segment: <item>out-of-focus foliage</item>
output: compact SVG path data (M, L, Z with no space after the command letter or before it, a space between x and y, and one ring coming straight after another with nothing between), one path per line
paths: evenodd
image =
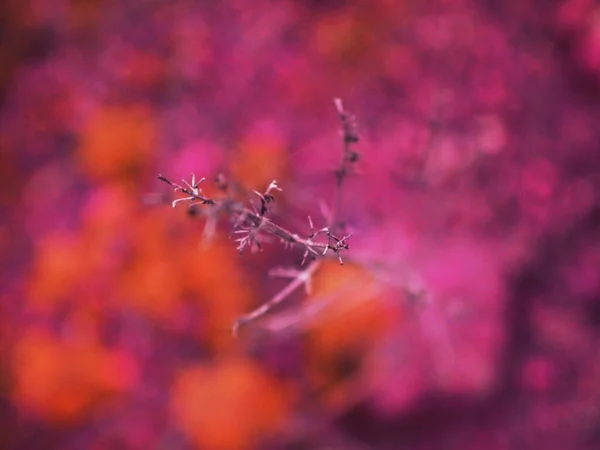
M593 0L506 2L460 0L351 2L139 0L8 0L0 4L0 445L4 449L272 449L287 448L384 449L569 449L600 448L600 254L598 228L600 81L600 9ZM154 178L159 173L188 178L191 172L211 180L222 170L243 189L262 189L275 178L284 191L277 194L275 221L306 234L308 214L320 225L332 201L335 167L342 151L332 97L340 97L358 118L361 132L359 174L348 179L342 212L353 235L345 266L327 261L315 276L310 295L292 294L286 305L231 338L232 322L276 293L284 281L266 275L271 267L297 265L303 256L273 243L262 253L238 256L224 222L211 242L202 242L203 221L160 202L168 190Z

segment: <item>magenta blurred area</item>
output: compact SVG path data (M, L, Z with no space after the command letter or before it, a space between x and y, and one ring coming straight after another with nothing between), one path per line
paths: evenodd
M350 449L488 449L600 449L600 7L594 0L214 1L190 0L6 0L0 4L0 444L2 450L86 449ZM278 182L276 222L308 234L306 215L322 222L334 191L334 172L342 150L333 98L339 97L357 118L360 132L358 172L347 180L342 211L352 235L347 267L326 267L307 303L299 293L290 299L292 307L257 332L233 340L229 328L234 320L274 295L284 282L266 276L271 267L298 264L303 256L272 245L263 253L238 256L225 222L208 249L202 246L202 224L161 203L170 188L155 178L160 173L175 180L206 175L209 194L213 178L222 171L246 189L263 189L275 178ZM341 306L316 308L333 297Z

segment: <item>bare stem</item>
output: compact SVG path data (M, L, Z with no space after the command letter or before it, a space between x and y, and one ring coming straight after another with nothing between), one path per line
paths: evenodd
M331 229L338 231L338 228L343 228L339 220L343 203L343 190L344 182L350 172L353 165L358 161L359 155L353 148L353 145L359 141L359 137L356 130L356 123L355 118L344 109L342 100L338 98L334 98L334 103L343 127L341 132L343 149L339 168L335 171L336 179L332 211L329 225Z
M259 318L270 311L274 307L283 301L297 289L306 283L309 283L311 278L314 273L321 265L321 260L313 260L298 276L294 278L281 290L269 300L248 314L241 317L234 323L232 330L234 337L237 336L240 326L246 324Z
M270 223L271 233L277 235L285 241L305 247L304 261L308 255L316 256L317 250L324 249L323 256L330 249L337 253L340 263L343 264L338 247L348 249L346 242L350 235L344 237L340 239L336 237L331 233L337 233L345 228L339 221L340 214L343 202L343 190L344 182L352 167L358 160L359 155L353 148L353 144L357 143L359 139L356 129L355 118L345 110L341 99L335 98L334 103L343 127L342 132L343 150L340 165L336 172L336 180L332 211L327 227L315 232L312 221L309 216L311 231L308 239L301 239L297 235L293 235L277 225ZM320 260L313 260L305 270L301 272L294 278L280 291L268 301L250 313L239 318L233 326L233 333L236 337L240 326L257 319L266 314L274 307L283 301L302 284L310 285L310 278L320 265ZM313 243L312 239L322 232L326 232L328 239L326 244ZM332 247L331 243L332 239L336 242Z
M222 193L219 199L208 198L199 186L205 179L196 180L193 173L190 182L182 179L182 184L175 183L163 175L158 175L158 179L166 183L183 196L172 201L172 206L182 203L187 204L189 212L195 214L199 211L207 218L204 235L208 237L213 235L219 215L229 216L234 224L235 233L241 236L237 240L239 253L243 253L248 248L252 250L261 249L261 243L265 235L275 236L286 246L297 247L304 250L302 266L308 257L311 261L305 269L297 272L288 284L268 301L248 314L239 318L232 327L235 336L240 326L255 320L267 313L275 306L283 301L301 285L310 286L311 277L320 265L320 260L330 252L334 254L343 265L341 253L349 248L347 241L352 234L343 235L344 226L339 220L343 199L342 195L345 179L351 171L353 165L358 159L358 154L352 147L359 139L356 129L355 118L346 111L340 99L333 100L342 125L343 152L339 168L335 171L336 181L332 212L325 227L315 230L311 219L309 216L310 234L306 238L285 229L268 218L270 208L275 199L272 192L281 190L274 179L264 192L252 191L261 202L248 207L234 199L229 192L229 184L222 174L216 178L217 189Z

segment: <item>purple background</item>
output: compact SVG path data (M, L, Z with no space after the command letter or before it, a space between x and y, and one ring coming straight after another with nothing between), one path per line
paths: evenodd
M599 236L600 10L593 0L537 1L292 1L8 0L0 6L0 446L4 449L293 449L600 449L600 243ZM322 209L331 204L334 170L342 150L332 98L341 97L358 119L360 133L358 173L347 180L343 212L353 236L346 266L326 265L316 281L315 294L290 296L289 308L274 314L235 340L229 335L232 322L276 293L285 284L268 276L269 268L299 264L302 254L269 244L263 253L238 256L225 222L210 247L201 247L202 225L179 209L146 205L170 190L155 178L158 172L177 180L193 172L210 180L221 170L247 189L264 189L273 178L282 186L273 220L300 233L308 233L306 215L323 222Z

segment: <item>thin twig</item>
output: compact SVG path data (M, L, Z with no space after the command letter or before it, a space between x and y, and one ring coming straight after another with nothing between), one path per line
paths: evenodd
M332 252L343 266L342 252L349 249L348 240L353 234L343 234L344 227L339 220L342 203L342 194L344 181L358 157L352 146L359 140L354 117L345 110L340 99L333 99L342 125L343 152L339 168L336 171L336 184L331 214L325 227L315 230L312 220L309 216L310 232L306 238L294 233L275 223L268 217L271 207L275 200L274 191L282 191L276 181L272 181L264 192L252 191L260 201L259 205L252 203L252 207L248 207L237 200L229 193L230 185L221 173L215 181L221 194L220 198L209 198L203 192L199 185L206 180L202 177L197 181L193 173L190 182L182 180L183 185L175 183L163 175L158 175L158 179L166 183L183 196L172 201L172 208L182 203L187 204L189 212L195 214L199 211L207 218L205 226L204 235L209 239L214 233L218 217L224 214L232 219L235 234L241 235L235 240L238 244L237 249L240 254L247 250L262 250L261 244L269 236L275 236L286 246L304 249L302 264L308 259L312 260L304 270L298 271L290 283L268 301L250 313L239 318L233 326L233 333L236 334L240 326L257 319L267 313L275 306L283 301L300 286L304 284L309 288L311 277L320 265L319 259Z
M359 155L353 148L353 145L359 141L359 137L356 128L356 122L355 117L351 115L344 109L342 100L338 98L334 98L334 103L343 127L341 131L343 150L339 168L335 171L336 177L336 182L329 226L336 231L341 227L339 220L343 203L343 188L344 182L351 170L351 167L358 161Z
M318 231L314 230L312 219L308 217L311 230L308 239L303 240L294 235L292 243L299 244L305 248L302 264L308 256L316 257L315 249L323 249L323 257L330 248L337 254L340 264L344 264L340 255L340 249L348 249L347 241L351 234L340 239L332 234L344 229L339 220L343 199L342 195L344 182L352 167L358 160L359 154L354 151L352 146L359 141L355 118L345 110L341 99L335 98L334 103L343 127L342 131L343 151L340 166L336 171L336 181L332 212L329 218L328 226ZM250 313L239 318L233 326L233 333L236 337L240 326L257 319L267 313L275 306L283 301L293 292L302 285L310 286L310 278L320 265L320 261L315 259L311 262L307 268L294 278L280 291L268 301ZM324 232L327 236L327 244L314 243L313 238ZM271 232L285 240L286 238L281 236L280 232L286 233L288 232L273 224Z
M232 328L233 337L237 336L240 327L247 323L255 320L267 313L275 306L283 301L297 289L304 284L307 283L314 273L320 266L322 260L314 260L296 277L291 280L285 287L269 300L248 314L243 316L236 320Z

